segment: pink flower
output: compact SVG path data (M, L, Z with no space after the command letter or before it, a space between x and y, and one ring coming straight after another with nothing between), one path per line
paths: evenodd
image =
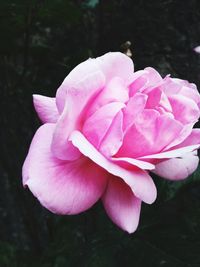
M198 163L197 150L200 145L200 129L192 129L200 114L200 96L194 84L178 79L173 79L168 76L163 79L155 69L148 68L134 73L132 59L120 53L108 53L101 57L87 60L76 67L65 79L57 91L55 99L34 94L34 103L36 111L44 124L37 131L33 139L23 167L23 182L47 209L57 214L77 214L88 209L101 198L108 215L114 223L130 233L134 232L138 225L142 200L150 205L156 198L156 188L149 172L153 172L170 180L180 180L185 178L197 168Z
M193 49L196 53L200 53L200 46L198 46Z

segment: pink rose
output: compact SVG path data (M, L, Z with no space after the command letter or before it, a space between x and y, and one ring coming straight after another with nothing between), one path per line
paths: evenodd
M199 55L200 51L200 46L198 46L193 49L196 53L198 53Z
M178 79L173 79L168 76L163 79L155 69L148 68L134 73L132 60L123 54L119 53L108 53L101 57L87 60L76 67L65 79L57 91L55 99L34 94L34 103L36 111L44 124L37 131L33 139L23 167L23 184L28 187L44 206L52 212L62 214L77 214L88 209L101 198L106 211L111 220L123 229L131 233L135 231L138 225L142 200L150 205L156 198L156 188L149 172L153 172L170 180L177 180L184 179L196 169L198 164L197 150L200 145L200 129L192 129L200 114L200 96L194 84Z

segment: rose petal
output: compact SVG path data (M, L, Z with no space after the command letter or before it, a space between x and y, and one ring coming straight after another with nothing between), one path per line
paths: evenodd
M150 67L146 67L144 70L148 72L148 74L146 74L146 76L148 80L148 87L152 87L160 85L161 82L162 84L163 80L159 73L154 68Z
M148 73L147 71L141 70L143 71L138 71L134 73L132 82L130 83L129 88L129 97L133 97L136 93L142 92L142 90L145 86L147 82L147 79L144 74Z
M177 148L188 146L195 145L200 145L200 129L195 128L195 129L192 130L190 134L191 135L188 135L186 139L182 142L177 145L178 146L172 147L174 148L172 149Z
M167 115L162 115L158 117L156 121L156 139L154 144L154 148L156 148L155 152L158 152L162 150L177 138L179 137L181 132L183 128L182 124Z
M70 116L70 105L65 104L65 108L58 121L56 125L55 132L54 130L51 147L53 155L56 157L63 160L70 160L72 161L77 159L80 157L80 153L77 148L75 148L71 142L68 139L70 133L75 127L73 119L73 115Z
M103 90L99 93L95 99L91 104L87 113L87 116L90 116L100 108L105 105L114 102L119 102L123 103L127 102L129 98L128 95L128 89L125 84L123 80L119 77L115 77L109 81L108 84L106 84Z
M106 157L110 157L116 154L120 147L121 147L123 140L123 132L122 128L123 124L123 115L122 111L119 111L117 115L115 117L111 125L103 139L99 148L99 152L100 150Z
M200 113L200 111L197 105L193 100L181 95L171 95L170 97L169 95L169 100L172 107L174 118L175 116L175 119L183 123L184 124L195 122L198 120Z
M175 140L169 144L165 149L166 150L168 150L173 147L177 147L180 144L188 137L189 137L192 132L192 129L194 125L194 123L189 124L185 125L184 125L180 133L177 137L178 138L173 139Z
M195 101L196 104L199 104L200 102L200 95L196 87L196 86L192 89L191 87L187 86L182 86L182 87L179 93L184 96Z
M156 188L151 177L146 172L136 168L131 170L127 170L115 164L107 159L92 146L84 136L78 131L74 131L71 135L70 139L72 140L73 145L79 149L81 153L88 157L98 165L106 170L110 173L123 179L131 188L135 196L147 203L150 204L154 202L156 198L157 193Z
M188 153L193 151L199 148L200 146L200 144L196 144L198 145L192 145L175 149L173 149L169 151L165 151L160 153L149 155L139 157L139 159L163 159L172 158L181 157Z
M118 52L111 52L113 53L108 53L96 59L100 67L105 75L107 83L109 81L115 77L119 77L123 79L126 85L128 85L130 82L132 78L134 70L134 67L133 62L129 57L122 53Z
M103 88L105 80L104 75L100 72L93 72L87 75L84 79L76 83L71 88L67 82L74 82L74 80L71 81L70 79L63 82L64 86L68 87L67 94L65 101L65 106L63 111L57 123L57 124L52 142L52 149L55 156L61 159L66 160L73 160L77 159L80 155L77 150L71 144L68 140L69 135L72 131L81 127L80 124L82 121L82 117L84 117L84 111L87 110L90 103L99 91ZM85 65L86 70L88 66L89 71L91 67L90 64L85 62L81 68ZM74 70L74 73L78 72L79 68L77 66L78 70ZM70 149L72 153L66 153ZM93 62L93 60L89 60L88 62ZM71 77L72 74L68 75Z
M147 101L145 109L146 108L150 109L154 108L153 109L157 107L159 105L161 98L162 93L161 89L156 87L157 88L149 88L151 89L147 88L146 90L143 90L143 94L144 93L148 95L148 97Z
M140 93L136 93L133 97L130 98L126 106L127 107L123 109L124 117L124 119L123 128L125 132L134 122L140 113L144 110L148 96L144 94Z
M51 97L41 96L43 95L35 95L37 94L33 95L33 101L35 109L40 119L43 123L50 122L48 123L53 123L57 121L59 116L55 100L55 98Z
M189 153L180 158L175 158L163 161L157 164L155 170L153 170L154 173L162 177L166 178L170 180L181 180L186 178L195 171L198 166L199 160L198 156L197 156L192 153Z
M111 220L121 228L129 233L133 233L137 228L139 221L141 205L141 201L137 198L136 198L131 190L122 180L115 177L109 179L108 185L104 195L103 196L102 200L106 211Z
M143 112L138 114L135 121L133 121L133 125L129 127L126 132L124 137L122 146L121 147L117 153L117 157L127 157L134 158L150 153L156 149L154 145L157 132L156 131L156 120L159 115L160 117L160 115L157 111L153 110L144 110Z
M55 213L64 214L76 214L86 210L92 206L101 196L105 189L107 179L106 174L107 173L87 159L82 157L81 159L71 162L63 161L56 158L52 155L50 147L53 133L55 126L54 124L45 124L39 128L34 137L26 160L23 167L24 181L24 185L27 185L32 192L46 208Z
M63 110L65 105L66 97L68 96L69 90L72 90L72 93L80 95L80 90L82 94L86 93L91 95L91 90L93 94L94 93L93 89L98 89L104 85L105 79L105 78L100 68L95 59L88 59L75 67L68 75L64 80L60 87L58 89L56 95L56 102L58 109L61 113ZM85 101L83 98L84 102L85 104Z
M148 162L136 159L126 157L122 157L116 158L112 157L112 161L115 162L124 163L128 163L141 169L146 170L152 170L156 167L154 165Z
M123 103L118 102L114 102L105 105L99 109L86 120L83 126L82 131L83 133L86 137L95 147L99 148L100 145L102 140L105 136L111 125L112 124L115 117L120 110L125 106Z

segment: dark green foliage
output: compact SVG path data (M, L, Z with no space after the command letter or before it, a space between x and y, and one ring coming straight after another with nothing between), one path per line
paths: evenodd
M0 0L0 87L1 126L0 137L1 143L0 184L0 267L108 267L132 267L200 267L200 169L186 181L172 183L158 177L154 177L159 193L157 201L151 206L143 205L140 225L136 234L128 235L117 228L107 217L100 202L89 211L80 215L63 217L54 215L43 209L29 191L22 188L21 181L21 168L32 137L39 124L32 106L32 93L52 96L68 72L76 65L90 56L96 56L108 51L119 50L122 44L129 39L132 43L133 58L137 69L151 65L155 67L165 75L169 73L178 77L187 79L200 85L200 56L194 53L192 48L200 44L200 4L199 0L127 1L111 1L29 0L10 0L6 1Z

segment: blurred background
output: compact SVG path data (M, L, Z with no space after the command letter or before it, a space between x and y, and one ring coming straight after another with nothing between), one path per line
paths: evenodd
M193 48L200 44L200 0L131 0L127 1L69 0L0 0L0 106L1 110L0 121L1 158L0 165L0 267L108 267L128 266L139 267L200 267L200 168L186 181L174 183L155 177L156 184L159 188L158 200L151 206L143 204L140 225L136 233L129 235L113 225L106 215L100 202L87 212L76 216L57 216L44 209L28 190L23 189L21 181L21 168L29 147L30 142L35 131L40 124L32 104L32 93L54 96L57 88L72 68L89 57L95 57L107 52L123 50L122 44L129 40L132 44L131 49L136 70L149 66L156 68L164 76L170 73L175 77L186 79L197 84L200 89L200 55L194 52Z

